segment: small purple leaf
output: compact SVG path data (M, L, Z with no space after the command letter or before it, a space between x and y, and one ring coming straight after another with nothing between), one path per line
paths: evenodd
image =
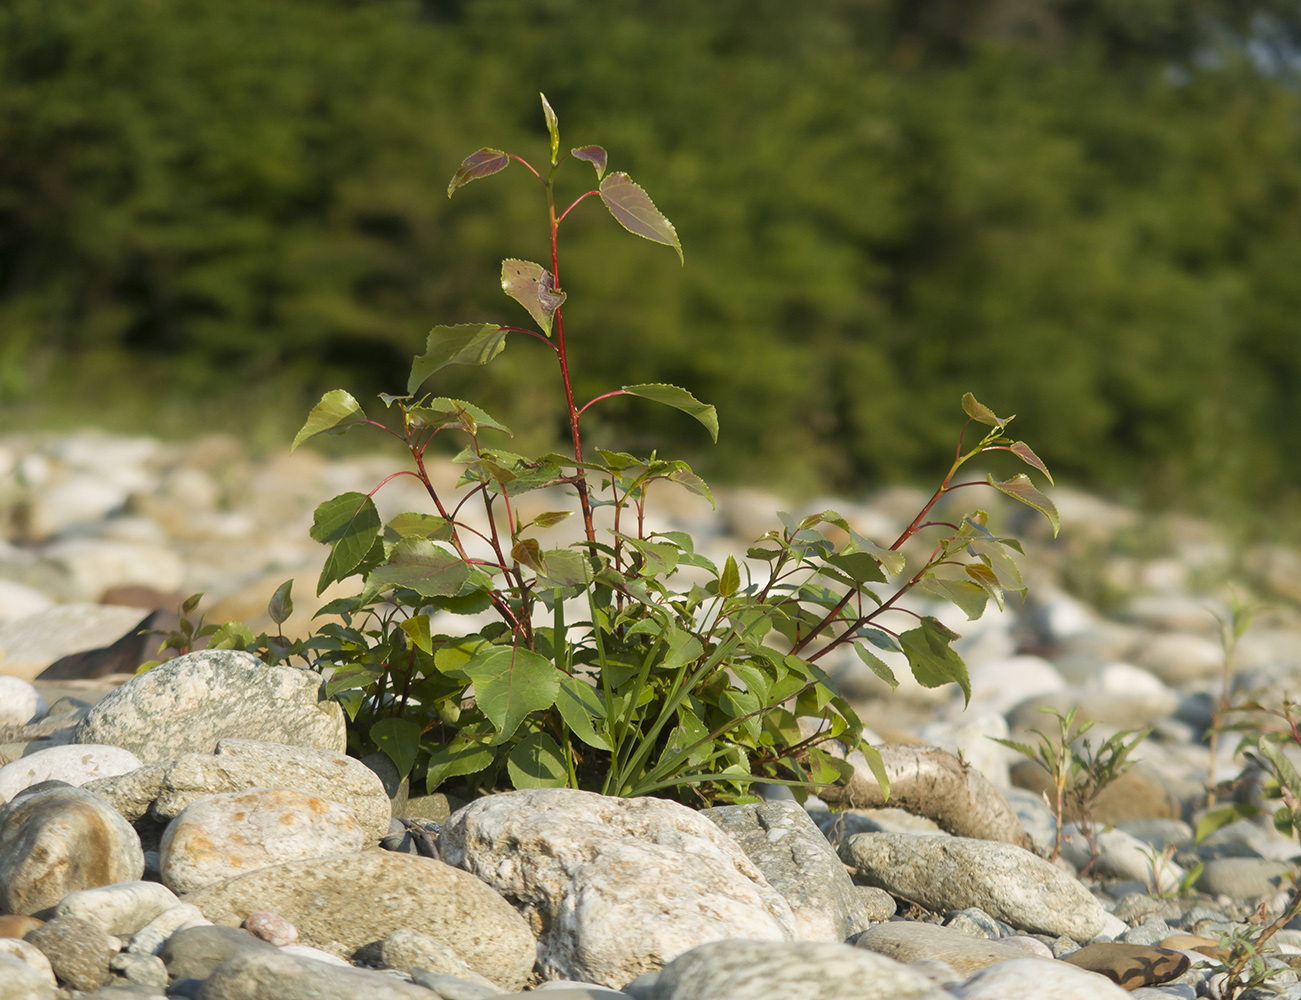
M546 335L550 336L554 314L566 298L565 293L556 290L551 273L539 265L530 262L513 259L508 259L503 262L501 279L503 290L527 310Z
M1015 442L1009 449L1029 465L1037 469L1045 475L1050 483L1054 482L1050 472L1045 465L1025 442Z
M551 163L553 167L557 164L560 140L557 117L544 94L540 94L550 138L551 154Z
M607 166L607 152L600 146L593 145L575 149L570 152L576 158L591 163L595 168L598 181L603 177Z
M617 172L606 177L601 183L599 189L600 196L616 220L630 232L652 241L673 247L679 254L680 260L684 262L681 245L673 225L658 211L645 191L625 173Z
M449 198L456 189L470 182L499 172L509 165L509 156L501 151L489 148L484 148L468 156L454 175L448 187Z

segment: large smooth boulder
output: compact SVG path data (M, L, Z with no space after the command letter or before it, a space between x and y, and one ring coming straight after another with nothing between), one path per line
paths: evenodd
M578 980L617 988L698 945L727 938L781 941L796 938L797 924L787 900L773 888L735 840L697 812L676 803L647 797L626 799L567 789L531 789L484 797L453 813L439 837L443 859L478 876L519 907L538 933L538 967L544 978Z
M204 650L176 658L128 681L96 704L74 730L73 742L109 744L131 750L146 764L173 760L185 753L212 753L221 739L234 737L344 752L346 748L345 719L339 704L323 699L321 675L308 670L281 666L270 667L244 651Z

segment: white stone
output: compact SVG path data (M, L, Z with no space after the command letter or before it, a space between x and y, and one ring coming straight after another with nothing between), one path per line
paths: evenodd
M93 924L112 935L127 936L138 932L156 918L180 902L174 893L158 882L134 881L78 891L66 895L55 907L55 917L73 916Z
M42 694L31 684L20 678L0 675L0 725L22 725L42 719L47 713L48 707Z
M138 954L158 954L169 937L178 930L212 924L194 904L178 902L164 910L156 916L145 926L131 936L127 951Z
M996 788L1010 787L1009 761L1011 751L994 740L1008 737L1009 731L1003 714L993 711L967 713L956 723L934 723L921 727L917 734L924 743L937 746L958 756L983 774Z
M71 538L50 545L45 549L42 562L59 572L63 579L62 594L63 600L95 602L111 587L130 585L145 585L164 592L180 590L185 582L185 570L180 556L169 548L154 544L99 538Z
M959 1000L1093 1000L1129 1000L1131 994L1102 975L1076 967L1064 962L1047 962L1035 957L1001 962L978 972L950 991Z
M1171 690L1165 683L1149 671L1131 664L1122 662L1113 662L1104 666L1097 676L1097 686L1105 692L1120 694L1169 695Z
M0 674L31 680L56 661L68 655L108 646L137 629L149 612L143 609L85 603L55 605L26 618L0 625Z
M141 762L133 753L115 746L85 744L77 745L73 744L41 750L0 767L0 795L7 800L25 788L46 780L59 780L75 786L81 786L92 780L126 774L142 766Z
M1159 850L1120 829L1113 828L1095 832L1095 843L1098 853L1092 869L1096 874L1140 881L1149 886L1158 885L1163 894L1177 891L1186 872L1170 858L1164 858ZM1078 869L1083 870L1092 858L1088 842L1077 824L1069 823L1063 827L1062 856Z
M125 504L128 498L127 492L119 487L106 483L97 476L75 473L54 483L47 488L35 491L29 496L26 525L27 535L36 540L46 539L77 526L98 522Z
M49 597L40 591L14 580L0 578L0 625L23 619L52 607L54 603Z
M1003 714L1027 698L1063 690L1067 685L1052 663L1040 657L1031 655L1019 655L1001 659L992 660L973 666L969 671L972 690L972 709Z
M336 803L293 789L253 789L210 796L186 808L166 827L159 848L162 883L180 894L255 870L290 861L360 852L366 840L362 828L351 813Z
M57 985L57 981L48 958L35 946L24 940L10 937L0 937L0 955L6 955L17 959L37 972L42 980L53 986ZM3 972L0 968L0 982L4 982ZM0 993L0 996L8 996L8 993Z

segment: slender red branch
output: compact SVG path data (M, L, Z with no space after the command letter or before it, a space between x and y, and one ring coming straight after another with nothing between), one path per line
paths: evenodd
M579 417L591 406L597 402L616 396L629 394L624 390L620 389L597 396L590 400L578 410Z
M536 169L527 161L517 155L508 153L508 158L514 160L522 165L532 173L536 178L541 179L540 175Z
M599 191L595 190L591 190L582 195L577 199L558 217L557 222L563 221L566 216L580 203L587 198L594 195L598 195Z

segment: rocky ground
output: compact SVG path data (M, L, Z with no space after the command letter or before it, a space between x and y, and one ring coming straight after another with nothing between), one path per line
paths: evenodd
M659 800L613 800L578 792L539 790L490 796L453 811L444 796L411 796L381 760L345 757L342 714L317 700L319 677L308 670L263 667L244 653L203 652L127 680L158 642L134 635L142 623L165 628L181 597L202 590L208 621L238 618L261 630L270 593L293 577L298 607L287 631L306 630L323 551L307 534L315 504L347 489L368 490L394 468L390 457L328 461L308 452L255 462L233 441L215 436L183 448L152 441L80 434L0 438L0 798L0 1000L65 996L244 998L484 998L548 991L556 999L624 995L644 1000L842 998L1224 997L1234 991L1222 968L1234 935L1251 937L1294 893L1299 846L1260 820L1242 819L1196 844L1192 829L1205 806L1207 782L1245 777L1239 796L1259 793L1232 737L1212 757L1204 736L1226 675L1217 621L1235 597L1267 606L1240 642L1228 681L1233 695L1278 707L1301 675L1301 558L1285 547L1234 548L1206 523L1145 516L1066 489L1054 489L1063 529L1055 541L1029 512L973 498L1025 540L1029 599L975 621L935 608L957 631L973 677L970 707L951 689L925 690L908 679L892 694L853 657L834 664L837 682L903 764L957 754L981 776L972 793L1009 802L1016 829L993 840L895 808L835 810L785 799L699 811ZM1044 774L990 738L1054 729L1043 705L1096 721L1094 741L1122 729L1153 727L1134 753L1140 763L1100 798L1094 815L1108 826L1094 863L1077 831L1053 864L1054 821L1038 793ZM752 491L720 491L718 514L697 498L664 495L660 526L690 530L710 555L739 550L772 525L779 501ZM809 511L835 506L866 536L892 539L925 499L914 490L893 490L871 497L804 504ZM1238 996L1301 998L1301 928L1275 933L1259 962L1272 976ZM406 479L378 494L382 515L424 507Z

